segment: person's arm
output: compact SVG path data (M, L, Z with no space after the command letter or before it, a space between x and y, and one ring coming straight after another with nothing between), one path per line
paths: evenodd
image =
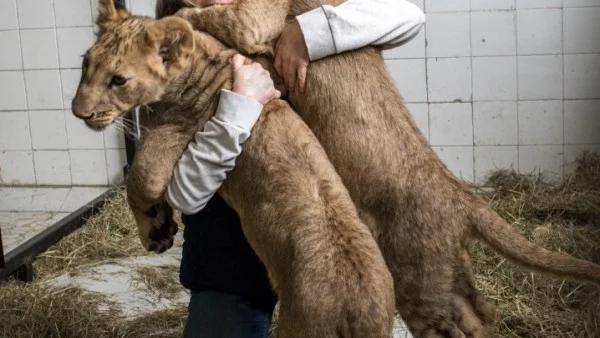
M244 58L239 55L233 58L234 76L234 82L233 91L222 90L218 107L215 114L205 125L203 130L196 133L194 141L189 144L174 170L173 176L166 193L166 200L174 208L188 215L196 213L204 208L207 203L218 190L230 171L234 168L236 158L242 153L242 144L249 138L251 130L258 119L264 104L273 98L279 97L280 93L275 89L269 73L256 63L249 65L243 65Z
M370 45L385 48L393 48L406 43L416 36L425 22L425 15L417 6L407 0L348 0L336 7L325 5L296 17L303 33L310 60L314 61L330 55L336 54L346 51L358 49Z
M285 81L287 90L294 92L297 78L300 89L304 87L307 67L310 61L315 61L328 56L364 47L370 45L384 48L392 48L406 43L416 36L425 22L425 15L417 6L405 0L348 0L337 6L325 5L296 17L296 20L286 25L277 43L275 54L275 68Z
M205 125L203 130L196 133L194 142L191 142L179 161L174 171L173 178L168 188L166 197L169 205L187 215L193 214L203 209L206 204L221 186L227 175L234 168L236 159L241 153L243 143L248 139L251 130L262 110L262 106L259 102L232 92L222 90L217 112Z

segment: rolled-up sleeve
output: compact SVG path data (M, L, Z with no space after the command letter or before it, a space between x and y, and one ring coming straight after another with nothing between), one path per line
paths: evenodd
M348 0L335 7L327 5L322 6L298 16L297 20L303 33L310 60L315 61L324 57L347 51L361 48L370 45L391 48L399 46L406 43L416 36L425 22L425 15L416 5L405 0Z
M234 168L236 159L242 153L242 144L249 138L251 130L260 115L262 106L259 102L223 89L217 111L205 125L203 130L196 133L194 141L190 143L175 167L173 177L168 187L166 195L167 202L174 208L187 215L196 213L203 209L207 203L218 190L226 178L228 173Z

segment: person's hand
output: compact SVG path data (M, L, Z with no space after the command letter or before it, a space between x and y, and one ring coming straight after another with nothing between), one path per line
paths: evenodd
M246 58L239 54L236 54L232 59L234 74L233 92L248 97L257 101L264 105L270 100L281 97L281 93L275 89L273 81L268 71L263 68L260 64L253 62L244 66L244 62Z
M310 62L306 45L300 26L296 20L294 20L286 25L277 42L275 49L275 60L274 64L276 71L283 77L287 91L294 92L297 86L302 92L305 86L307 69Z
M233 4L233 0L192 0L193 4L199 7L208 7L214 5L228 5Z

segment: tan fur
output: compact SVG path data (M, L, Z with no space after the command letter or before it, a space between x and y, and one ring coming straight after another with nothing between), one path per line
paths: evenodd
M380 251L369 230L361 221L348 192L312 132L284 100L274 100L266 105L233 170L219 192L240 216L244 233L259 257L265 264L280 300L279 337L318 338L356 337L390 338L394 308L393 282ZM150 249L161 251L172 245L173 226L169 207L162 201L165 188L170 180L173 167L193 135L215 111L221 88L232 89L232 73L230 60L235 52L208 35L192 31L191 25L181 19L172 17L159 20L130 16L123 12L117 19L103 17L98 20L107 28L87 54L89 66L84 69L81 82L73 102L73 113L85 119L88 125L101 129L129 108L157 101L142 115L144 130L131 171L127 187L130 205L135 214L143 244ZM123 74L130 79L124 86L107 86L114 74ZM100 8L113 6L112 1L100 0Z
M363 221L369 226L382 251L395 282L396 305L415 337L488 337L493 335L495 311L478 293L473 282L468 246L473 239L481 240L504 256L526 268L570 279L600 283L600 266L541 248L527 241L502 219L479 197L455 178L430 148L412 120L384 65L380 52L372 47L324 59L310 65L305 92L290 97L300 115L318 138L348 189ZM340 0L238 0L235 6L183 10L177 14L187 19L198 29L208 32L229 45L247 53L270 51L268 46L281 30L287 16L292 18L323 4L337 5Z

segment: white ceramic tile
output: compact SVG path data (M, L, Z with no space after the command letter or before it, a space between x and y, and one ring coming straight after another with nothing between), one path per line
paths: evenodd
M91 205L92 201L108 191L108 187L72 187L70 190L61 207L61 211L68 212L73 212L82 207L86 205Z
M60 77L59 70L30 70L25 72L25 78L28 106L30 110L34 109L38 110L45 109L62 109L62 95L60 83Z
M414 120L417 126L423 135L428 141L429 137L429 109L428 104L424 103L414 103L412 104L406 104L406 106Z
M104 137L102 132L91 129L85 124L83 120L74 116L71 111L64 111L66 121L68 140L68 145L69 149L104 149Z
M514 11L493 11L489 12L471 12L471 19L472 49L472 55L477 56L489 56L512 55L516 55L516 45L515 36L516 32L515 17Z
M471 0L471 11L482 10L502 10L515 9L516 6L515 1L517 0Z
M519 144L524 145L534 145L539 144L556 145L563 144L563 103L559 100L554 101L520 101L518 105L519 107Z
M127 164L126 157L124 149L106 149L106 156L108 177L109 184L113 185L117 185L123 183L124 179L123 167Z
M474 141L475 145L516 145L518 140L518 121L517 104L513 101L507 101L503 102L480 102L474 103L473 121L474 129Z
M517 39L518 53L521 55L538 54L557 54L562 53L562 9L538 9L536 10L523 10L517 11Z
M427 57L447 57L470 56L471 52L470 25L470 14L466 12L461 12L457 13L427 13L427 24L426 31Z
M0 112L0 150L31 150L31 144L28 113L25 111L19 111L17 112Z
M20 30L23 56L23 65L24 69L53 69L58 68L58 52L56 38L56 34L54 29L34 29L30 30Z
M138 15L143 15L153 17L155 16L155 10L156 0L135 0L131 2L131 12Z
M568 7L592 7L597 6L599 5L598 0L563 0L563 7L567 8Z
M82 56L94 43L95 39L92 27L70 27L66 28L57 28L60 63L61 68L81 68Z
M427 102L425 59L412 59L410 60L387 60L386 64L393 79L399 90L406 102Z
M550 178L554 178L562 176L564 159L563 149L562 145L539 145L535 146L519 146L519 171L524 173L541 172L546 174Z
M92 22L90 2L83 0L54 0L54 4L56 21L56 26L59 27L84 26L92 26Z
M454 146L473 145L472 110L472 105L469 103L447 103L445 104L431 104L429 108L430 110L430 144L438 146Z
M63 93L64 107L70 109L71 107L71 102L75 95L78 87L81 76L81 68L75 69L61 69L61 79L62 89Z
M578 55L564 55L564 93L565 99L577 99L600 98L600 54L580 54Z
M37 184L42 185L71 185L71 175L70 170L69 155L68 151L34 151L35 172L36 171Z
M105 151L103 150L69 150L70 157L72 181L72 185L107 185L108 183L107 169Z
M104 134L104 144L106 149L125 149L125 139L124 132L120 129L119 129L113 124L103 132Z
M438 156L453 173L459 178L468 181L473 181L474 175L473 147L432 147Z
M470 0L425 0L425 7L428 12L446 12L467 11L470 9Z
M52 0L17 0L17 5L19 25L20 28L50 28L54 27L54 13L52 4Z
M562 1L564 0L516 0L516 8L519 9L525 9L546 8L561 8L562 6Z
M61 150L68 149L66 125L64 113L60 110L56 110L52 111L32 111L29 113L30 117L31 134L33 149L38 150Z
M532 100L555 99L563 99L563 63L562 56L558 55L547 55L543 56L518 56L518 94L519 100Z
M419 33L412 40L405 44L400 46L393 49L384 50L383 55L385 59L393 59L416 58L425 58L425 30L421 29Z
M4 198L0 199L0 210L5 211L59 211L70 189L71 188L22 188L12 187L10 188L0 188L0 193Z
M564 20L564 53L600 53L600 39L598 35L600 31L600 5L599 7L577 8L566 8L563 10Z
M2 46L3 50L0 54L0 70L17 70L22 69L21 49L20 47L19 30L8 30L6 31L0 31L0 46Z
M431 58L427 60L427 68L428 94L429 102L441 102L464 101L470 101L472 92L471 85L472 78L471 75L471 58Z
M600 101L596 100L578 100L574 101L564 101L564 122L565 144L600 144L600 115L598 109L600 106Z
M517 63L515 57L503 56L505 57L476 57L472 59L473 75L473 100L478 101L488 101L515 100L517 97Z
M564 173L567 174L571 173L577 169L578 165L577 161L584 152L591 152L600 153L600 143L595 145L565 145L564 150Z
M485 180L491 172L503 169L518 169L518 150L517 146L476 146L474 150L474 168L476 181L481 182Z
M18 24L16 6L16 0L0 0L0 30L16 29L18 28Z
M44 212L12 211L0 211L0 223L2 226L2 238L5 254L16 248L34 236L38 234L61 219L68 215L68 213Z
M27 109L27 102L25 92L25 86L23 74L21 71L0 71L0 110L23 110Z
M0 184L9 185L32 185L36 183L33 161L33 156L31 151L0 151ZM2 203L4 199L0 199L0 203Z

